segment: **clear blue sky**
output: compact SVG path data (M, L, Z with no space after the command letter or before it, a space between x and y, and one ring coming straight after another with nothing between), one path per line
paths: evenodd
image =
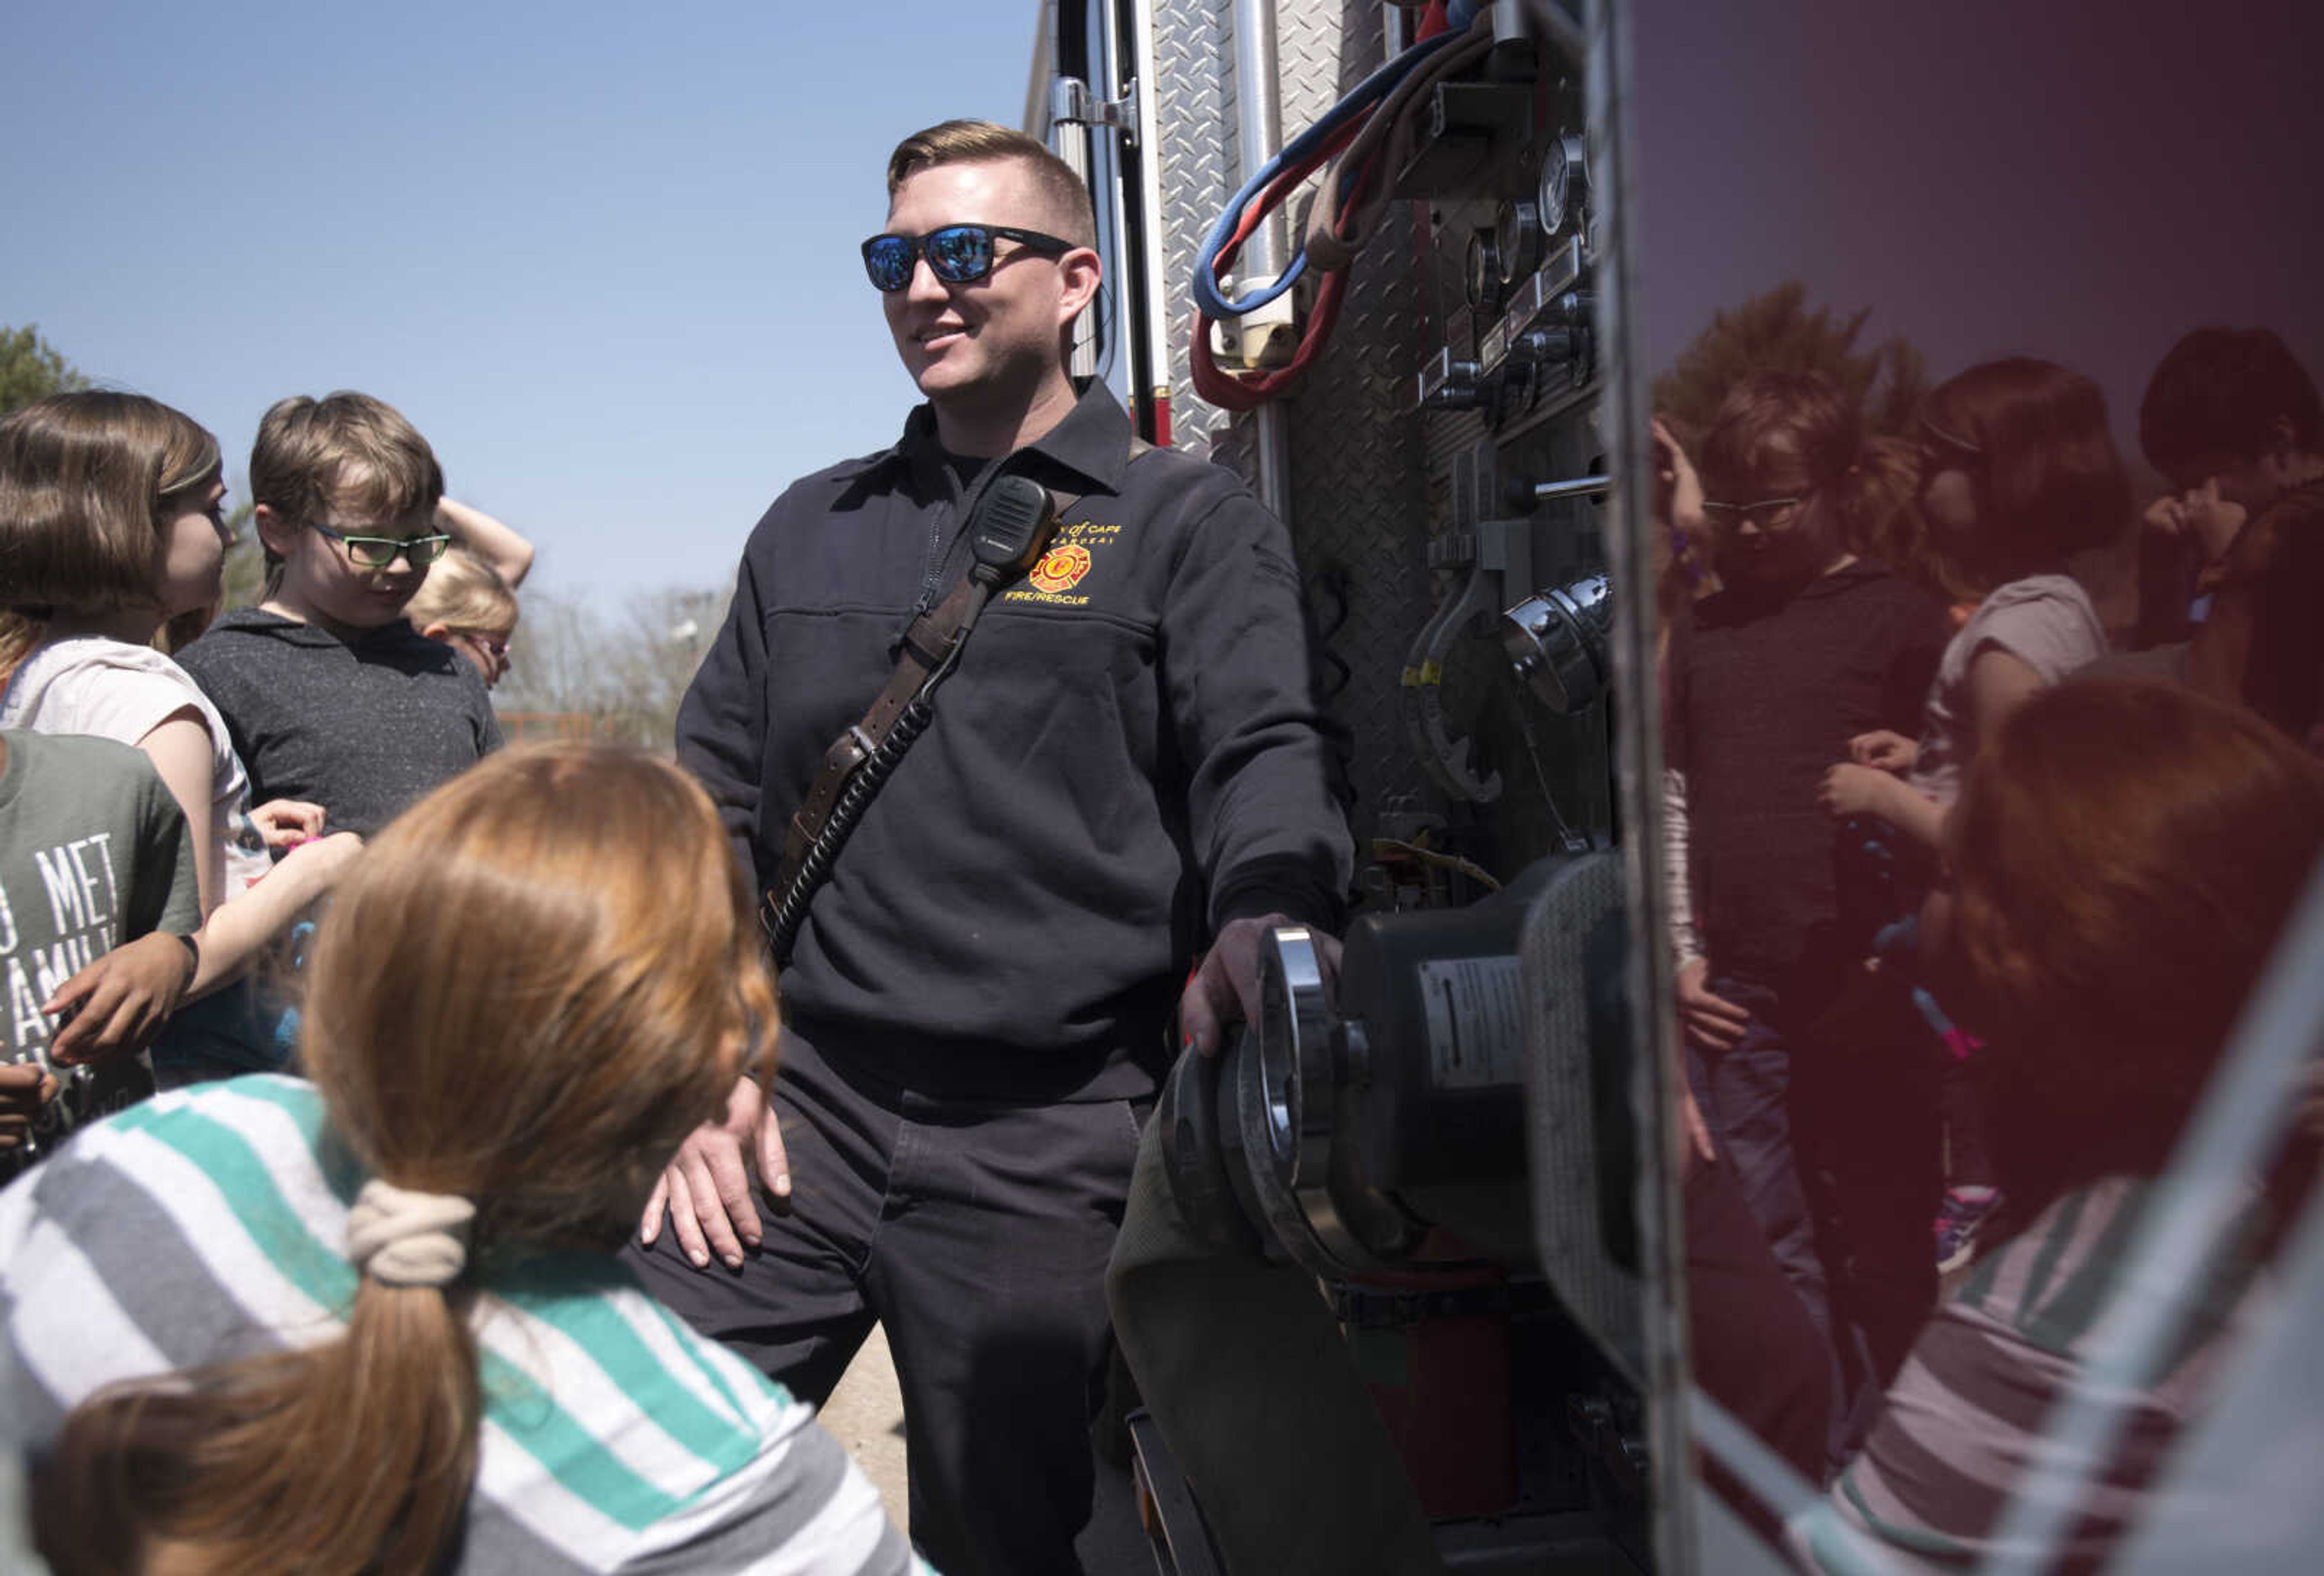
M0 247L0 325L31 323L90 377L176 404L218 434L237 483L260 413L281 395L357 387L398 405L435 445L453 491L533 536L542 550L535 584L615 609L632 590L725 585L747 530L789 477L891 440L915 392L896 361L854 248L883 218L885 154L908 131L954 115L1019 120L1038 18L1034 0L613 4L592 0L290 7L236 0L80 0L12 7L0 68L0 146L6 149L7 242Z

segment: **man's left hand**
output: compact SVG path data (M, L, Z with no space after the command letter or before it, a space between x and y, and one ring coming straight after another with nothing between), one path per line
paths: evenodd
M1207 1057L1219 1054L1226 1028L1237 1022L1255 1019L1259 1009L1258 959L1261 943L1271 929L1299 923L1280 912L1231 921L1223 928L1182 993L1179 1014L1183 1046L1191 1046ZM1342 948L1339 939L1311 927L1311 933L1328 991L1335 982Z

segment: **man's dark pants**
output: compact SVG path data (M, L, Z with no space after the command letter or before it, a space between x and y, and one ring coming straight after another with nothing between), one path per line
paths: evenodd
M946 1576L1079 1571L1072 1543L1090 1515L1093 1481L1088 1425L1107 1323L1102 1281L1139 1147L1139 1113L1124 1100L1027 1105L930 1096L826 1060L798 1035L786 1033L774 1098L795 1187L788 1212L761 1208L765 1239L739 1271L693 1268L664 1231L654 1249L626 1254L650 1291L700 1332L725 1342L803 1399L821 1405L877 1320L886 1330L906 1409L912 1542Z

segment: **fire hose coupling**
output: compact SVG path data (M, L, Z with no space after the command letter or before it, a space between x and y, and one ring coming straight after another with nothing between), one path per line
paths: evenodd
M1601 572L1536 592L1503 613L1499 625L1500 640L1515 673L1552 712L1563 716L1582 711L1607 692L1610 672L1609 641L1612 605L1609 579Z

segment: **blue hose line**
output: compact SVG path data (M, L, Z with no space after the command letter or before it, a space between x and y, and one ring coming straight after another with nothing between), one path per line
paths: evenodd
M1374 106L1425 60L1463 38L1466 27L1457 24L1410 48L1381 67L1268 161L1231 200L1199 251L1194 270L1193 294L1199 310L1214 320L1224 320L1250 312L1278 298L1294 285L1304 272L1306 262L1303 244L1276 281L1232 301L1220 294L1213 267L1247 205L1286 168L1302 161L1357 115ZM1466 9L1472 16L1477 6L1470 0ZM1344 172L1343 182L1352 179L1352 172Z

